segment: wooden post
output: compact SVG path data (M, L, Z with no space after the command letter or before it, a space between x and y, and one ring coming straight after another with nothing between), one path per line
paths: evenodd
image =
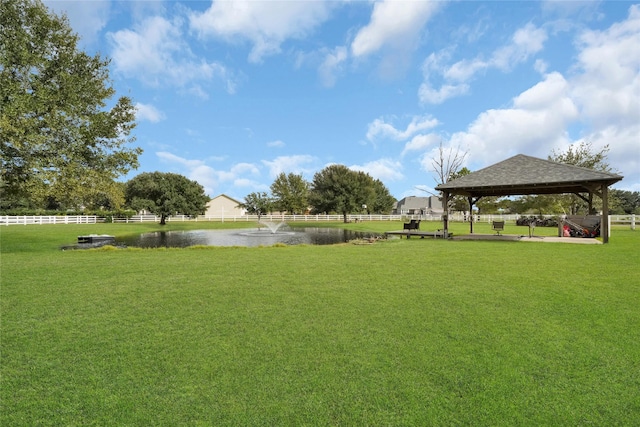
M601 232L603 240L603 243L608 243L609 239L609 218L608 209L609 211L608 202L608 184L602 184L602 192L601 190L602 198L602 207L601 228Z
M448 238L448 204L449 194L446 190L443 193L443 236L445 239Z
M473 204L474 206L473 197L471 196L468 197L469 207L469 214L470 230L470 234L472 234L474 233L473 226L474 222L473 221Z

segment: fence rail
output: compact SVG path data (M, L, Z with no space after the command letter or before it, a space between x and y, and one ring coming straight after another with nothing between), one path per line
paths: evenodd
M94 215L56 216L0 216L0 225L67 224L93 224L105 222L106 218ZM414 219L419 219L423 221L442 221L441 215L365 215L354 214L346 216L349 222L371 221L398 221ZM343 221L343 215L261 215L260 220L276 222L320 222ZM201 222L211 221L216 222L258 222L258 215L228 216L198 216L194 217L182 215L167 217L167 222L182 222L186 221ZM116 223L159 222L161 217L153 215L137 215L130 217L115 218L110 219ZM523 216L517 214L505 215L474 215L473 222L485 222L490 223L495 220L515 221ZM634 230L636 226L636 215L610 215L609 218L612 225L627 225ZM450 220L456 222L467 222L469 219L467 215L456 213L450 215ZM543 215L544 218L558 217L558 215Z
M0 225L25 225L40 224L38 225L47 224L93 224L106 221L101 217L89 215L78 215L74 216L60 215L59 216L51 215L49 216L0 216Z

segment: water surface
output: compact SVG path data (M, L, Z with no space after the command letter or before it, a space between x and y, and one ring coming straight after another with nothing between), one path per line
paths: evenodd
M352 240L376 237L382 237L377 233L366 233L336 228L299 228L291 229L286 226L274 233L265 228L259 229L213 230L169 231L152 232L126 238L118 238L117 243L121 245L146 248L165 247L187 247L196 245L217 246L269 246L279 243L290 245L308 244L319 245L327 245L347 242Z

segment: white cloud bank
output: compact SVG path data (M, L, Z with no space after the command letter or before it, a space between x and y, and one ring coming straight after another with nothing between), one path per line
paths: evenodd
M230 183L233 187L250 189L248 191L269 191L269 185L261 182L262 173L261 168L266 167L269 178L274 179L281 173L293 173L307 175L313 174L315 170L313 164L316 160L313 156L307 155L279 156L272 160L263 160L260 165L246 162L242 162L231 165L227 170L219 170L208 165L205 161L197 159L188 159L166 151L158 151L155 155L176 172L184 175L202 185L208 195L213 196L221 185Z
M145 120L154 123L160 122L166 118L165 114L152 105L137 102L135 106L136 112L136 118L139 120Z
M201 38L212 37L217 37L233 42L249 41L252 45L248 58L250 62L257 63L261 62L263 58L280 52L282 43L291 38L300 39L305 37L329 17L329 13L333 3L320 1L256 1L248 0L218 1L214 0L209 8L204 13L192 13L189 18L191 29L197 33Z
M356 58L367 56L386 48L395 49L414 49L419 39L420 31L441 5L441 2L429 1L406 1L384 0L374 4L369 24L359 30L350 47L352 55Z
M163 85L182 88L188 92L206 98L207 94L202 85L215 80L223 82L228 93L235 93L236 84L227 68L218 62L209 62L194 55L184 37L182 29L183 23L180 18L168 20L160 16L152 16L141 21L132 29L126 29L108 33L107 37L112 48L111 55L116 71L127 77L138 79L147 84L155 87Z
M569 75L565 76L558 72L545 73L542 81L515 97L508 108L486 110L478 115L465 131L455 133L444 142L446 146L468 147L469 155L476 167L483 167L519 153L525 153L545 159L554 150L566 151L569 145L581 140L590 141L596 151L609 144L609 162L632 182L640 182L640 72L640 5L630 6L628 18L604 30L585 30L577 37L578 55ZM420 161L424 170L429 170L431 156L426 152ZM415 143L415 147L426 148L430 147L427 136L421 135L414 138L425 138L425 144ZM576 125L582 133L572 137L567 130ZM535 51L540 44L534 43L531 52ZM522 58L527 55L517 54L515 58Z
M348 168L355 171L361 171L369 174L370 176L383 182L388 181L398 181L404 178L404 176L401 171L402 169L402 164L398 161L385 158L369 162L363 165L352 165Z
M477 73L490 69L497 69L504 72L512 70L516 65L526 61L534 55L542 50L547 39L547 32L529 23L517 30L511 38L511 42L495 50L487 60L479 56L470 60L461 60L451 65L447 65L452 55L451 48L430 54L425 60L423 66L424 81L418 91L418 96L421 103L426 104L440 104L448 99L466 94L470 88L470 83ZM439 87L435 87L433 80L443 80Z

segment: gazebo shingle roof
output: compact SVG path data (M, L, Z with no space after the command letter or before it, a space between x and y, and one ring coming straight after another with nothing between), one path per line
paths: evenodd
M620 175L554 162L520 154L470 174L437 186L435 190L446 191L450 194L473 196L492 196L538 194L554 194L597 191L602 184L610 185L624 178Z

